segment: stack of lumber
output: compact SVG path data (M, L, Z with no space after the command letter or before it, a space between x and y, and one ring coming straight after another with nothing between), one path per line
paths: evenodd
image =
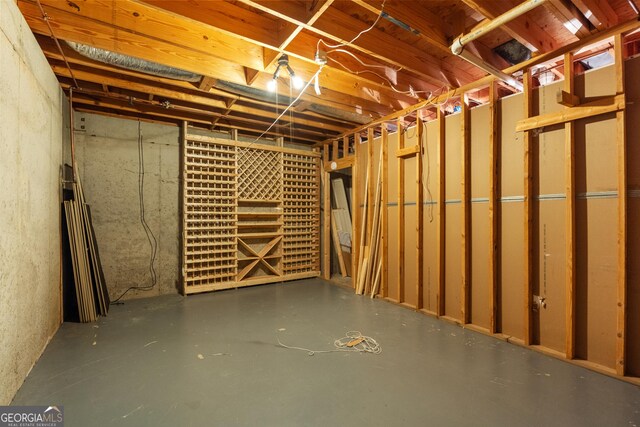
M76 172L76 180L72 185L73 199L64 201L65 217L73 269L73 279L80 322L91 322L96 320L98 315L107 315L110 302L105 282L89 208L85 201L79 177Z
M358 265L358 270L356 280L356 294L368 294L373 298L378 291L381 279L382 261L381 253L382 247L381 217L382 213L381 198L382 186L381 173L382 161L380 160L378 167L377 179L374 200L368 200L368 191L371 178L367 170L366 180L365 178L364 202L365 208L361 220L362 222L360 240L360 247ZM365 226L370 206L373 206L372 219L373 226L371 235L366 236ZM381 153L379 158L382 159L382 146Z

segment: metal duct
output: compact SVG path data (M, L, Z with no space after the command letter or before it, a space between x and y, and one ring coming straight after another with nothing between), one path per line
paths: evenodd
M141 72L161 77L190 82L197 82L201 80L202 76L198 74L152 62L94 47L74 42L66 41L67 44L75 51L82 55L97 61L134 71Z
M272 93L263 90L226 81L220 80L216 80L212 87L238 95L272 103L276 100ZM336 109L322 105L314 104L310 104L305 109L327 117L359 124L367 124L372 121L371 117L357 113ZM286 96L279 95L278 100L283 104L287 105L291 103L292 99Z
M65 41L73 50L84 56L97 61L127 69L162 77L190 82L199 82L203 76L197 74L145 60L78 43ZM213 86L218 89L233 93L238 95L271 103L275 100L273 94L259 89L217 79ZM359 124L366 124L372 121L372 117L356 113L336 109L316 104L312 104L307 107L307 110L332 118ZM278 100L287 105L293 101L288 96L280 96Z

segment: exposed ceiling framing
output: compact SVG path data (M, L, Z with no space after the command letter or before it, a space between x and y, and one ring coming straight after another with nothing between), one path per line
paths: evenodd
M180 0L40 0L46 15L46 21L36 0L16 0L65 91L74 86L72 76L78 81L73 100L75 109L109 115L178 124L183 119L203 128L224 130L234 128L251 137L262 134L298 93L285 77L279 79L277 95L266 92L267 83L272 79L278 57L285 52L296 75L308 81L320 67L315 61L317 47L328 53L328 61L319 74L320 96L311 87L264 137L289 137L294 142L312 145L451 89L466 85L485 77L486 73L451 53L449 46L456 36L515 7L519 0L475 0L424 2L396 0L319 0L297 1L238 0L232 1ZM513 38L532 51L534 56L555 50L637 16L628 0L548 0L544 4L473 42L468 49L495 68L505 69L510 65L492 50ZM63 40L76 42L203 75L199 82L189 83L127 70L86 58L69 48ZM71 70L51 37L50 26L60 43Z

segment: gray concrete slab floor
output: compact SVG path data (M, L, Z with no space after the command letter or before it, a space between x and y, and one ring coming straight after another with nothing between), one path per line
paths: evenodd
M354 295L351 291L314 279L185 297L167 296L128 301L122 306L113 306L109 315L94 324L63 324L13 400L13 405L64 405L66 426L503 426L640 426L640 388L553 358L382 301ZM285 344L319 350L332 349L334 340L355 329L376 339L383 348L380 355L353 353L323 353L310 356L306 352L279 347L277 337Z

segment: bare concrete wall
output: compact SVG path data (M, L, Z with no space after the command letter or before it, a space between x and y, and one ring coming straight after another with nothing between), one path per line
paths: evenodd
M87 201L91 207L95 230L109 294L113 299L119 296L130 286L147 286L151 284L149 267L150 261L150 246L140 220L138 182L138 122L78 112L74 115L75 127L76 157ZM138 296L145 297L177 292L179 265L179 206L178 201L179 177L179 131L177 127L141 122L140 129L143 142L145 171L144 184L145 218L159 244L155 267L157 274L157 286L149 291L130 291L125 298Z
M62 114L66 101L46 60L14 1L0 1L0 182L2 186L0 193L0 405L8 404L60 324L60 171L63 135Z

